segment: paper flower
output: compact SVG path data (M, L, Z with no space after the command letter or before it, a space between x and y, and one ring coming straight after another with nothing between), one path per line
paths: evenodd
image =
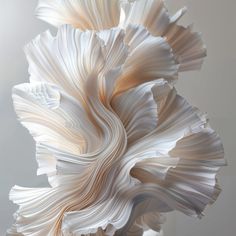
M220 191L215 177L219 167L225 164L222 145L219 136L210 128L206 116L176 93L174 85L180 71L199 69L206 51L199 34L192 31L191 27L183 27L176 23L185 12L184 8L171 17L161 0L139 0L135 1L101 0L40 0L37 10L38 17L58 27L58 34L54 37L48 31L39 36L24 49L29 63L30 83L22 84L14 87L13 92L14 107L21 123L29 130L36 142L36 156L39 167L38 174L46 174L51 187L41 188L25 188L14 186L10 193L10 199L20 207L15 216L15 223L9 231L9 235L41 236L118 235L137 236L149 229L159 232L164 219L163 213L178 210L188 215L201 217L206 206L214 202Z

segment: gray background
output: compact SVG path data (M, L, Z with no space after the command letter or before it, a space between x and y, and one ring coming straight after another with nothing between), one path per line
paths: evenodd
M186 5L189 11L182 21L184 24L195 22L195 29L201 31L208 48L208 56L201 72L187 73L182 75L177 87L180 94L184 95L190 103L194 104L202 110L207 111L211 120L211 124L218 132L223 140L229 166L220 172L219 177L223 192L215 204L206 210L206 216L201 221L189 218L179 213L172 213L168 216L169 220L164 229L164 236L234 236L236 231L236 176L235 172L236 164L235 152L236 128L235 122L236 82L236 48L235 44L236 30L236 0L166 0L172 14L179 8ZM45 182L45 178L36 176L36 167L34 142L26 130L17 121L12 107L11 94L12 86L28 80L27 64L22 49L24 45L38 34L51 27L33 17L37 0L0 0L0 133L0 217L0 236L4 235L6 228L12 224L12 215L16 208L8 199L8 193L11 187L16 184L28 187L40 186Z

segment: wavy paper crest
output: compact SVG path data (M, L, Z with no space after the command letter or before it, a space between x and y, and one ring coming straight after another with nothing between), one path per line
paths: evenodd
M40 35L24 48L29 64L30 82L13 87L14 107L21 123L29 130L36 143L36 157L38 164L38 175L47 174L50 187L34 188L13 187L10 193L10 199L20 206L14 216L15 222L7 235L44 236L78 236L82 235L131 236L143 235L145 231L159 232L165 220L164 213L176 210L180 211L190 216L202 217L205 207L215 201L220 191L216 178L217 171L225 164L222 144L219 137L209 125L206 115L191 105L177 93L174 87L180 72L199 69L206 54L206 50L199 33L193 32L191 27L183 27L177 23L185 12L185 7L171 17L162 0L40 0L36 11L38 17L59 28L56 37L48 31Z

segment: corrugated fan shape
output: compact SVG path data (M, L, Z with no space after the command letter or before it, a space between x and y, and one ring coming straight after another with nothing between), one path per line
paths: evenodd
M222 144L219 137L209 125L206 115L191 105L182 97L178 95L174 86L180 72L200 69L206 50L199 33L193 32L191 26L183 27L177 23L187 9L181 9L174 16L170 16L162 0L40 0L37 9L37 16L59 28L56 37L48 31L40 35L24 48L29 64L30 82L13 87L14 107L21 123L29 130L36 143L36 157L38 164L38 175L46 174L51 187L39 188L26 188L15 186L10 193L10 199L21 207L14 215L15 222L7 235L30 236L84 236L88 235L107 236L139 236L149 229L158 232L165 219L164 213L177 210L191 216L201 217L206 206L214 202L220 192L216 177L217 172L225 163Z

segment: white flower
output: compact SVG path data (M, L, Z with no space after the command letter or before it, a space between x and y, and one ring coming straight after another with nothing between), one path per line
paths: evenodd
M39 167L38 174L47 174L50 185L48 188L24 188L16 186L11 190L10 199L20 207L15 216L15 223L8 234L13 235L47 236L92 235L141 235L147 230L159 231L164 220L163 213L178 210L188 215L201 217L206 206L215 201L220 191L216 179L216 174L220 166L225 164L222 144L217 134L210 128L206 116L177 94L173 84L180 72L199 68L206 51L199 34L176 24L186 9L181 10L171 18L161 0L114 1L102 0L40 0L37 16L59 27L57 36L53 37L49 32L44 33L27 46L25 50L29 64L30 83L15 86L13 90L13 99L16 112L22 124L30 131L36 142L36 156ZM121 18L121 9L126 14Z

